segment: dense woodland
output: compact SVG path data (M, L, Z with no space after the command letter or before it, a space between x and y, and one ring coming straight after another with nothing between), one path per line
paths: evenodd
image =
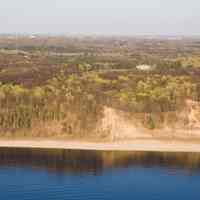
M200 72L198 61L194 62L195 58L200 51L200 47L197 45L192 48L184 45L199 44L196 40L185 40L176 42L181 46L170 49L171 42L167 40L160 40L161 46L157 44L157 40L151 40L143 41L130 39L126 41L118 39L95 39L70 40L67 42L62 38L49 39L51 44L43 46L41 44L44 39L37 40L34 45L31 39L20 38L21 42L16 51L15 42L5 36L0 39L1 50L0 55L0 130L2 135L6 134L13 135L34 136L46 135L38 128L48 125L52 130L52 135L57 134L52 127L59 127L59 134L84 136L92 132L103 115L103 110L105 106L126 112L134 116L134 114L147 114L148 117L144 123L145 128L153 129L157 127L157 121L152 117L161 113L178 112L184 109L186 99L200 102L200 82L199 78ZM138 69L137 66L143 64L151 66L151 68L147 70ZM179 47L185 47L185 51L179 49ZM149 52L151 48L154 48L154 52ZM165 55L163 49L168 50ZM73 50L70 53L70 46ZM62 39L65 41L61 44ZM191 52L187 52L188 48Z

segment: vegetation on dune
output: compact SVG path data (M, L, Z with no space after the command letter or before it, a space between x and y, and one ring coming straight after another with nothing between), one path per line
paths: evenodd
M135 84L135 88L126 88L121 92L117 94L122 102L125 101L125 105L128 103L133 110L139 112L161 112L174 111L180 108L183 104L185 99L189 98L196 99L198 94L197 93L197 85L191 81L189 77L183 77L161 76L156 75L151 77L140 80Z
M97 100L92 93L85 88L83 91L83 87L77 75L72 75L67 78L64 77L62 72L60 75L56 77L51 80L45 85L41 87L37 87L30 89L28 89L22 86L6 84L7 85L0 85L0 104L1 108L0 113L0 128L2 132L9 131L14 132L20 129L30 129L36 127L40 123L50 122L54 121L61 122L63 127L63 131L68 132L72 132L72 130L79 128L77 131L84 130L89 130L95 124L96 118L101 114ZM75 115L75 119L73 119L73 115Z
M190 77L179 76L175 77L170 75L166 76L156 75L136 77L131 74L126 76L122 75L115 77L105 77L105 74L101 74L94 72L89 72L80 67L80 71L85 73L66 75L68 68L63 69L58 75L48 81L45 85L32 88L25 88L24 86L8 84L0 84L0 129L2 133L7 132L13 133L22 130L29 130L34 129L38 126L47 123L56 122L60 124L61 128L60 130L62 134L72 134L83 135L94 130L97 123L103 116L103 107L106 106L114 107L125 110L131 113L156 113L174 111L181 109L184 105L185 100L189 98L196 100L200 96L197 85ZM148 128L155 129L155 123L153 118L150 114L147 120Z

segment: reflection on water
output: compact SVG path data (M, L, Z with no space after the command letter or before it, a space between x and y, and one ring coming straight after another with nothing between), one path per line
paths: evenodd
M200 183L200 154L196 153L164 153L142 152L123 152L101 151L58 150L52 149L0 148L0 200L66 200L122 200L120 199L131 200L135 199L142 200L167 200L171 199L192 200L200 199L199 187Z
M87 172L95 174L101 174L104 170L111 169L119 168L138 167L148 168L149 167L155 167L173 169L182 169L185 171L192 172L200 170L200 153L175 153L147 152L134 152L100 151L72 150L50 149L41 149L19 148L0 148L0 167L29 167L37 169L44 169L49 171L49 172L78 174Z

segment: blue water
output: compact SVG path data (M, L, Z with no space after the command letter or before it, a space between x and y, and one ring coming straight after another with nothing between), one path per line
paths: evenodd
M190 160L190 154L173 156L172 154L163 155L153 154L143 155L143 153L135 157L134 153L118 157L117 152L106 158L107 152L102 157L101 153L93 154L79 152L77 157L76 152L70 152L70 157L66 151L64 156L60 156L59 152L51 158L51 152L44 154L40 153L41 158L36 161L32 160L38 155L33 156L34 152L25 156L20 153L16 153L7 155L4 149L4 155L0 157L0 200L66 200L124 200L141 200L145 199L152 200L169 200L173 199L182 200L200 200L200 174L199 165L200 155L192 155ZM66 163L66 157L69 159ZM73 159L73 153L75 158Z

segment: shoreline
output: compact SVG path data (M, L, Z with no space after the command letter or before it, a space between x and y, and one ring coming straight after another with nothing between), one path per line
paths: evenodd
M6 147L11 148L30 148L53 149L59 149L82 150L86 150L109 151L130 151L153 152L181 152L186 153L186 152L190 153L194 152L195 153L200 153L200 141L189 141L171 140L167 140L145 139L137 139L128 141L106 142L91 142L75 140L71 141L67 141L52 139L26 139L0 139L0 148Z

